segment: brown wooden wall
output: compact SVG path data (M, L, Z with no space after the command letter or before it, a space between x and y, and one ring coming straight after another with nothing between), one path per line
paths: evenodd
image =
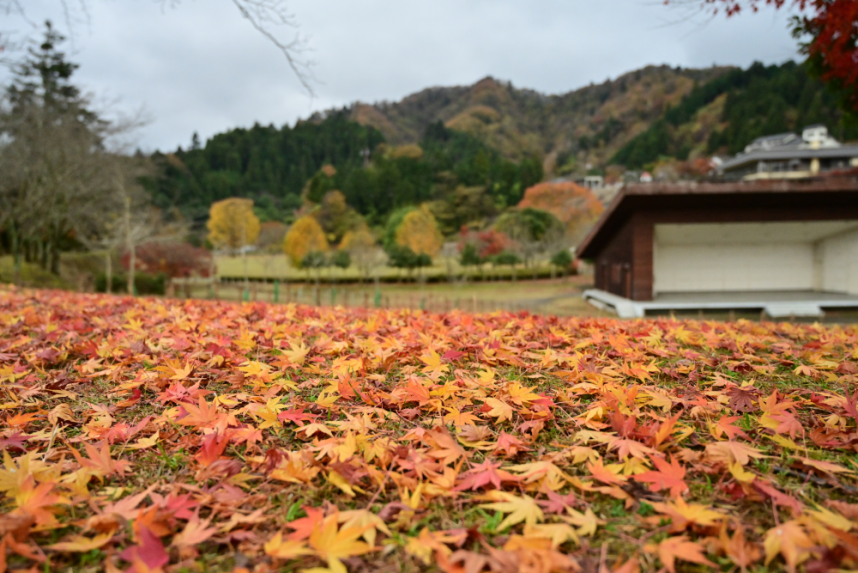
M628 221L612 238L601 252L596 261L594 270L596 288L627 298L631 298L633 291L633 279L632 274L634 251L634 227L632 221Z

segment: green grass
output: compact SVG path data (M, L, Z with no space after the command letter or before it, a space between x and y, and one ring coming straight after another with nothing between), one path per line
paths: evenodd
M254 254L246 257L220 256L215 257L218 276L222 278L245 278L245 261L247 266L246 275L251 279L301 281L313 282L316 276L310 272L293 267L284 254ZM428 281L448 281L450 276L459 277L466 275L471 281L508 280L514 276L521 280L533 278L534 269L518 265L514 269L507 266L496 267L488 264L479 269L471 267L464 268L454 259L439 256L435 258L433 266L422 269L422 275ZM323 282L359 281L364 278L359 269L354 266L346 269L332 268L322 269L320 277ZM410 276L407 271L384 266L376 270L379 279L386 282L413 279L418 276L417 272ZM536 266L535 270L538 276L543 278L552 276L552 267L545 261L540 261Z
M421 285L412 283L380 283L380 307L393 308L409 308L440 312L456 309L479 312L506 311L514 312L527 311L535 313L568 316L595 316L601 312L581 299L581 292L590 286L591 278L575 276L567 279L484 282L440 282ZM325 306L375 306L376 293L374 284L324 284L319 288L318 301ZM316 304L316 290L314 285L305 283L292 284L280 283L277 303L293 302L307 304ZM247 293L247 301L274 302L274 284L253 281ZM244 282L239 280L234 282L221 282L217 289L217 298L225 300L242 300L245 295ZM208 298L212 295L208 285L199 284L188 288L177 286L175 292L176 297Z

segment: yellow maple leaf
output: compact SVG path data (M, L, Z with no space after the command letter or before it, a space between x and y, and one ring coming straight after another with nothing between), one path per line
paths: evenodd
M348 573L340 559L364 554L373 551L373 547L364 542L358 540L371 525L360 527L337 527L338 516L334 515L326 518L321 524L317 524L309 538L309 544L319 557L328 562L329 569L335 573Z
M271 539L264 544L264 550L266 555L279 559L290 560L301 556L313 554L302 541L287 539L285 541L281 532L277 532Z
M578 536L574 528L567 524L559 523L552 523L550 524L543 524L525 525L523 535L527 538L543 538L551 540L551 546L555 549L567 541L571 541L577 544L579 540Z
M515 411L513 407L495 398L487 398L485 402L491 408L488 413L489 417L498 418L497 423L501 423L506 420L511 420L512 416Z
M764 545L767 565L780 553L784 557L789 571L794 572L797 565L809 557L809 549L814 545L798 521L794 520L782 524L769 530L766 535Z
M441 363L442 357L431 348L427 352L420 356L420 360L426 365L423 369L423 372L434 374L442 373L448 371L448 366Z
M84 553L104 546L113 536L113 532L107 532L91 538L85 536L79 535L72 536L63 541L47 546L46 548L54 551L73 552Z
M544 519L544 515L541 509L534 499L526 495L519 497L509 493L501 491L492 491L489 497L502 500L497 502L483 505L481 507L509 514L498 526L498 531L502 531L507 528L522 522L533 525Z

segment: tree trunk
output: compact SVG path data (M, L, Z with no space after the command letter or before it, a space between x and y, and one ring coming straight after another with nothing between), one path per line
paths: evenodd
M52 241L48 243L49 252L50 270L52 274L59 276L60 272L60 255L59 251L56 247L56 244Z
M38 241L39 253L39 263L41 268L45 270L49 270L48 269L49 244L44 241L40 240Z
M136 250L135 246L131 243L129 254L129 267L127 285L128 294L132 296L136 296L135 287L135 278L136 256Z
M19 285L21 278L21 243L16 224L13 220L10 226L10 234L13 257L13 281L15 285Z
M105 292L108 294L112 294L112 254L109 248L106 252L105 263L105 271L106 281Z

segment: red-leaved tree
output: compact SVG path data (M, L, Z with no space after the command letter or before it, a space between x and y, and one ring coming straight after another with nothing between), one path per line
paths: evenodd
M699 0L714 13L724 12L728 17L738 14L744 9L756 12L763 4L778 8L793 6L805 13L794 19L793 32L798 39L807 34L811 39L802 46L802 52L807 54L812 71L841 95L842 105L846 111L858 112L858 1L854 0ZM687 3L682 0L665 0L666 4Z
M208 277L211 269L211 253L205 249L195 247L186 243L148 242L137 247L136 254L135 268L146 273L155 274L163 273L172 278L186 278L192 276L199 276ZM123 268L128 269L130 256L126 252L121 261Z
M484 259L498 254L513 247L513 242L507 235L502 232L492 229L484 231L475 231L463 226L460 232L459 247L460 252L464 249L465 245L470 244L474 246L479 257Z

